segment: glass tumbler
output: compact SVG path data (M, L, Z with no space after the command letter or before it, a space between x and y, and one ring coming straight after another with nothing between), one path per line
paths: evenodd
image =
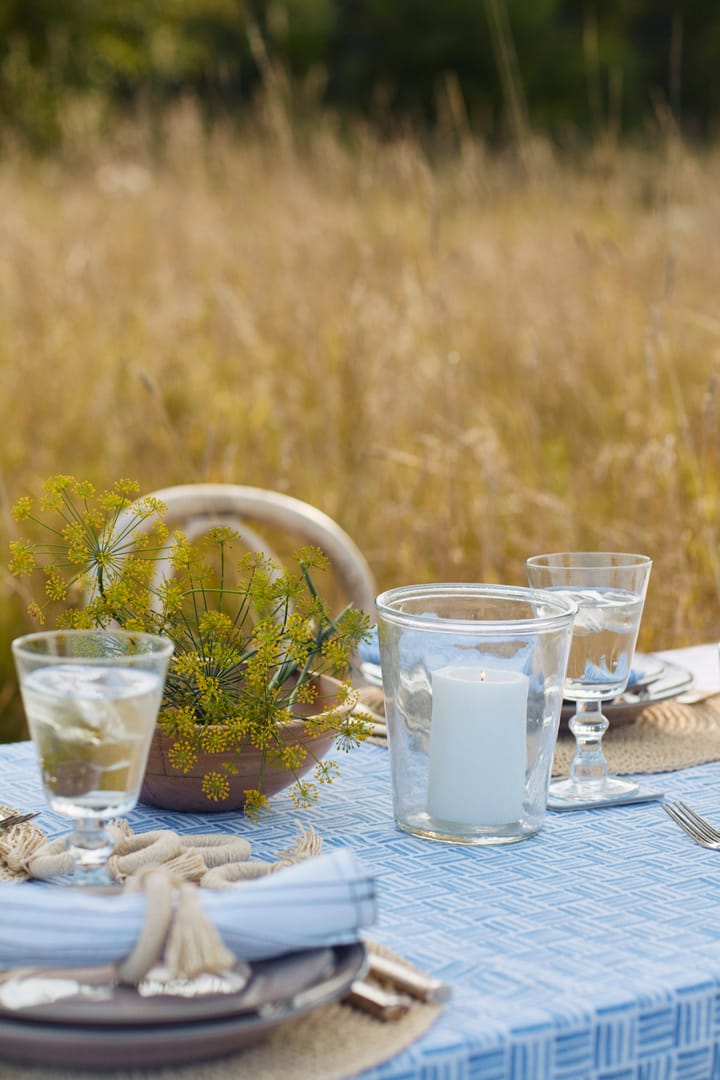
M436 583L398 587L382 593L377 599L379 641L390 757L395 824L402 830L423 838L453 843L488 845L515 842L538 832L544 819L576 605L569 599L538 590L500 585Z

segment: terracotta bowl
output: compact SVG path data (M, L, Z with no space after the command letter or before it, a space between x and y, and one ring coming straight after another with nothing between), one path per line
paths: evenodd
M180 811L216 812L243 808L245 800L244 790L258 787L261 751L250 745L239 754L232 752L209 753L200 757L197 763L186 773L172 767L167 757L174 740L155 727L140 795L140 801L165 809ZM315 734L307 733L303 720L299 719L286 726L282 737L293 744L299 742L308 747L308 753L301 767L293 772L268 761L260 788L263 794L270 796L292 785L297 778L312 770L316 762L328 752L337 737L332 731ZM237 769L237 774L227 773L231 791L224 800L210 801L202 790L202 778L210 769L224 773L224 762L232 763ZM318 681L321 701L333 704L337 698L338 682L326 676L321 676Z

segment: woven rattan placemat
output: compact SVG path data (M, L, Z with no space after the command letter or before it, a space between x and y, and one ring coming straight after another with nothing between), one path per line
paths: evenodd
M693 705L682 705L671 699L651 706L639 713L633 721L613 726L612 721L602 743L603 749L610 771L618 774L666 772L720 760L720 694ZM553 775L561 775L567 773L574 750L574 738L568 733L562 733L558 739L553 764Z

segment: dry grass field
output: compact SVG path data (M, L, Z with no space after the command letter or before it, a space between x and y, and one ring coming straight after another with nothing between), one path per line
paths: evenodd
M121 475L137 478L144 490L198 479L274 487L316 504L339 520L364 549L382 587L432 579L524 583L524 558L544 550L588 548L644 551L656 559L640 644L644 649L720 638L718 531L720 500L720 153L690 149L671 136L651 149L598 146L580 158L562 160L543 144L528 147L525 158L495 156L461 131L430 152L412 137L386 144L359 130L341 137L329 117L295 131L278 112L238 136L205 132L191 107L169 118L162 141L139 123L98 142L77 132L56 160L40 162L9 152L0 163L0 427L2 432L0 538L4 551L14 530L8 507L54 472L77 473L105 486ZM3 571L0 621L0 732L11 738L17 720L8 641L27 625L18 584Z

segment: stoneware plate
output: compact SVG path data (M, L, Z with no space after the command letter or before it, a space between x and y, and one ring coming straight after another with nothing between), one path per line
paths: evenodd
M0 1012L0 1060L28 1065L94 1069L142 1068L189 1063L231 1055L258 1041L277 1026L345 996L354 980L363 974L366 964L365 948L360 942L310 951L251 965L252 973L247 986L236 994L213 994L188 997L169 995L143 997L128 988L114 990L112 999L95 1001L79 995L17 1011L6 1007Z

